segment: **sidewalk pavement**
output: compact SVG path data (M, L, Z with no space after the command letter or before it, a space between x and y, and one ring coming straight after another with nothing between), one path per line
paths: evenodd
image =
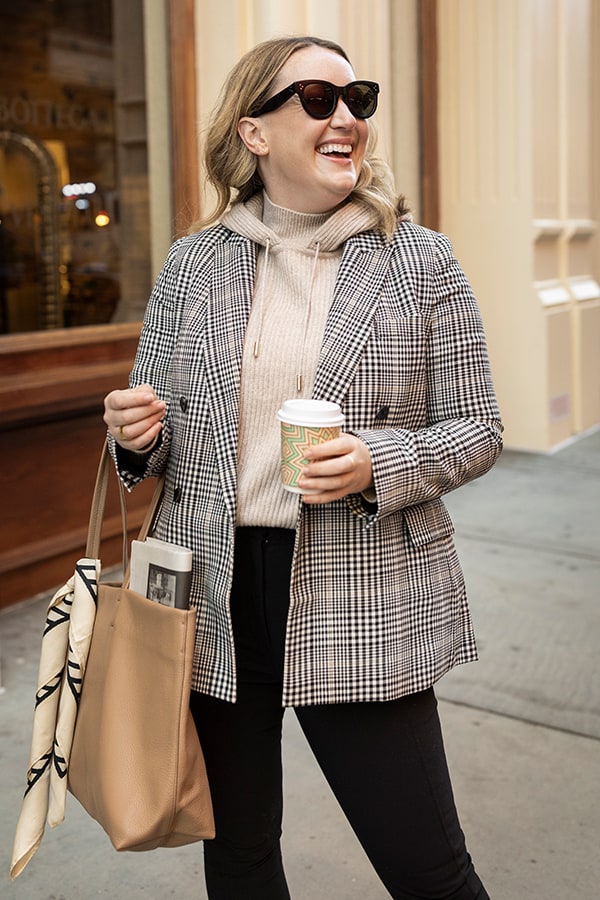
M600 894L600 532L600 430L548 455L506 451L490 474L448 496L479 640L481 662L456 669L440 682L437 691L456 797L471 853L493 900L595 900ZM69 796L65 824L47 833L37 855L16 882L10 883L8 868L27 764L41 632L48 596L34 598L0 613L0 638L3 648L3 691L0 698L0 896L5 900L89 900L102 896L118 900L205 900L200 845L138 854L114 852L103 832ZM388 896L370 867L315 764L292 713L285 714L285 792L284 855L293 900L383 900Z

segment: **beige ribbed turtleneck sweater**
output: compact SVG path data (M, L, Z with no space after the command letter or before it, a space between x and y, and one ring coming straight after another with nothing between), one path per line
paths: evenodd
M276 413L284 400L295 397L310 397L327 317L332 300L343 243L348 237L372 226L370 213L351 203L330 214L308 214L298 213L273 205L265 195L252 198L247 204L234 206L221 220L228 227L260 244L251 312L245 336L241 378L240 421L238 456L238 492L237 525L295 528L300 498L282 488L279 469L280 435Z

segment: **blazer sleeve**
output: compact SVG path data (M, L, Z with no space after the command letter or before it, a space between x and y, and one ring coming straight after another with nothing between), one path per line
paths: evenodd
M430 317L427 344L427 380L423 426L416 429L374 429L355 432L367 445L371 453L376 504L367 503L355 495L349 499L354 511L372 520L396 512L404 507L432 500L487 472L491 468L502 449L502 424L493 386L482 320L473 292L445 236L436 233L435 265L431 285L424 286L423 296L429 296L424 313Z

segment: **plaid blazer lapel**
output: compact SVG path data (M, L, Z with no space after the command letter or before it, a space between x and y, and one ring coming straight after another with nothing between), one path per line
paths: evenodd
M316 374L313 395L316 399L326 399L341 403L359 363L364 345L368 337L382 283L389 266L391 246L383 237L374 233L369 233L348 241L341 260L333 302L328 317Z
M240 379L244 334L250 311L255 265L255 252L252 244L244 238L235 235L231 240L217 246L208 305L205 345L206 380L210 400L209 404L224 500L231 517L235 522L236 492L237 442L239 419Z

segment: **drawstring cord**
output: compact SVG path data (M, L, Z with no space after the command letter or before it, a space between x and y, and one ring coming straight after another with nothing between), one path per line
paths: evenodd
M296 376L296 388L298 395L303 391L303 373L305 361L306 345L312 310L312 301L320 250L320 243L316 242L315 250L309 285L308 299L299 362L299 370ZM255 299L258 307L259 326L257 336L253 348L253 355L256 360L260 354L260 342L262 337L265 305L264 297L271 242L267 239L265 246L264 268L261 280L261 288Z
M261 289L259 299L259 326L257 338L254 344L253 351L254 358L258 358L260 351L260 341L262 336L264 312L264 296L266 281L266 275L269 261L270 243L270 239L266 240L265 250L264 273L261 279Z
M304 324L304 330L301 350L299 370L296 377L296 389L298 394L302 393L303 381L303 373L305 360L306 346L309 325L311 316L313 292L316 275L320 249L320 243L317 242L314 256L310 282L307 309Z

